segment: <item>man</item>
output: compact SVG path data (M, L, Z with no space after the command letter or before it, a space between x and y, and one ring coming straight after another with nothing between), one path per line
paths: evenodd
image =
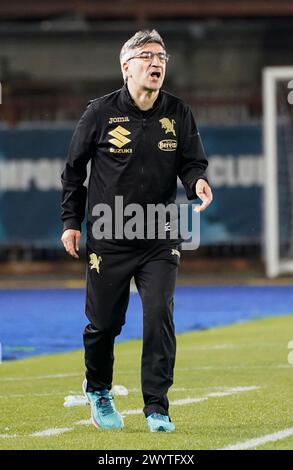
M92 419L94 426L105 429L120 429L124 426L122 418L116 409L111 393L114 357L114 341L123 326L129 298L130 281L133 276L143 303L143 346L141 368L141 380L145 414L150 431L172 431L176 428L169 416L168 390L173 382L173 372L175 361L176 343L173 320L173 297L181 249L180 238L148 239L145 230L149 222L143 223L144 237L131 239L115 235L99 239L95 226L96 204L105 204L115 212L115 201L117 196L123 197L124 207L135 203L145 208L150 204L168 204L174 202L176 196L177 174L181 179L189 199L199 197L202 201L199 211L204 210L212 200L212 193L207 181L205 172L207 163L195 122L189 107L178 98L161 90L165 75L168 58L163 40L157 31L138 31L123 45L120 56L121 68L125 84L121 89L91 102L79 122L73 136L62 178L63 189L62 216L64 227L62 241L67 252L78 259L82 222L88 195L87 250L88 266L87 271L86 312L89 322L84 332L86 376L83 386L84 392L91 406ZM84 186L87 164L91 159L91 169L88 192ZM124 213L121 219L125 225L127 218Z

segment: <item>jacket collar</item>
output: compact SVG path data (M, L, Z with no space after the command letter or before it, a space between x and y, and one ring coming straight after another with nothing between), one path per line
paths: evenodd
M138 108L130 94L128 88L127 83L125 83L121 89L120 93L122 108L123 106L123 110L131 111L132 112L136 115L141 118L144 112ZM152 115L161 105L163 100L163 93L161 89L160 89L158 97L155 102L153 106L147 113L148 116Z

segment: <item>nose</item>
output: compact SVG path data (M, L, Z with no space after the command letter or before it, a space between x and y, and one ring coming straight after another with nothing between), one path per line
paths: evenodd
M162 64L158 56L156 55L154 55L151 63L152 66L161 66Z

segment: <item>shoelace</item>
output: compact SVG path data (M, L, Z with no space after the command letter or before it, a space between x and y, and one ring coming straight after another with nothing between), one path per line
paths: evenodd
M153 413L151 416L155 419L159 419L164 421L168 421L166 420L170 421L169 420L168 417L159 413Z
M103 415L106 416L113 413L114 411L112 404L112 398L111 396L107 397L103 396L102 397L98 397L97 401L99 402L99 406Z

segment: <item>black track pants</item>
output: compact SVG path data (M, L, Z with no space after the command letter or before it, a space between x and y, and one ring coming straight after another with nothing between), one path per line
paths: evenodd
M168 241L144 240L138 242L118 245L105 241L92 243L88 241L87 248L88 267L87 273L86 314L90 322L85 329L84 338L86 373L88 385L88 392L105 388L111 389L112 383L114 356L113 352L115 337L120 334L122 327L125 322L125 316L128 305L131 279L133 276L143 304L143 346L141 368L141 379L144 402L144 412L146 416L155 411L168 415L168 405L167 392L173 381L173 371L175 362L176 344L173 316L173 297L180 255L180 245L172 244Z

